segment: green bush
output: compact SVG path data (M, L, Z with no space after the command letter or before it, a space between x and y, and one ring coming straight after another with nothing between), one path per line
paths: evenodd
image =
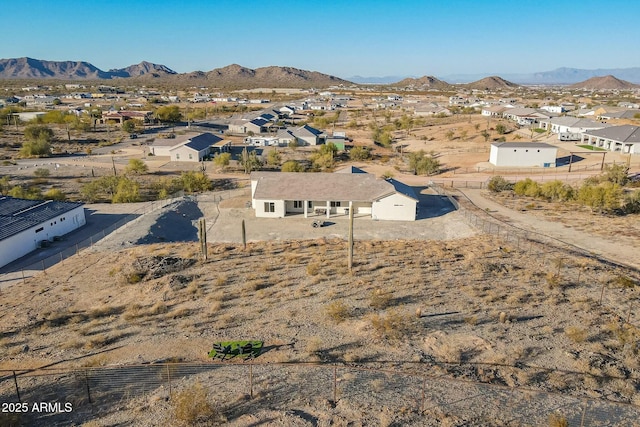
M541 190L539 184L529 178L524 179L526 180L518 181L514 186L514 191L517 195L521 196L536 197L540 196Z
M488 190L494 193L498 193L504 191L513 190L513 184L507 181L501 176L495 176L490 179L488 183Z

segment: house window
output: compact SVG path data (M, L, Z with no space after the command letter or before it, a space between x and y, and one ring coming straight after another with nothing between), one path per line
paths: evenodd
M312 201L308 201L307 205L309 209L313 208L313 203Z
M44 228L42 227L39 228L34 231L37 233L43 231Z
M303 208L303 201L295 201L293 202L293 206L296 210L297 209Z
M190 152L189 154L189 159L192 160L193 158L192 154Z
M267 212L274 213L275 211L275 203L273 202L264 202L264 211Z
M180 158L180 157L179 153L176 153L176 160L179 160Z
M330 204L331 207L339 207L341 206L341 202L339 201L331 201Z

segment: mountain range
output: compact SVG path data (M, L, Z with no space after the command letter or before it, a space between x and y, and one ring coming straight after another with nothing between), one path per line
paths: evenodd
M522 84L541 84L545 85L562 84L572 84L584 81L594 77L610 75L614 75L620 79L635 83L640 83L640 67L608 69L583 69L562 67L554 70L530 73L518 73L520 74L508 73L500 74L502 78L515 83ZM345 79L362 84L389 84L398 82L405 78L416 78L416 76L394 76L372 77L353 76ZM451 74L449 75L436 76L438 79L446 81L452 84L467 83L473 82L486 77L486 74Z
M597 69L593 70L570 68L559 68L555 70L528 74L502 74L500 78L502 82L492 82L485 80L498 78L479 74L451 75L443 77L424 76L403 78L399 76L375 77L356 76L344 79L314 71L303 70L291 67L280 67L274 66L251 69L235 64L207 71L196 71L180 74L165 66L144 61L140 63L123 68L104 71L85 61L49 61L24 57L21 58L0 59L0 79L48 79L71 80L95 80L129 78L145 80L150 79L161 79L176 84L203 84L225 88L294 87L306 88L355 83L372 84L391 84L395 86L412 87L423 90L444 88L450 84L467 83L475 88L511 87L510 84L572 84L581 83L595 77L614 75L623 83L610 81L604 86L614 86L610 89L622 88L627 84L640 83L640 67L615 69Z

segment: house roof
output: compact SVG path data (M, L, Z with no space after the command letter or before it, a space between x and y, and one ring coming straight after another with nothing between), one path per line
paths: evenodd
M260 200L300 200L335 201L372 202L398 192L392 183L376 178L373 174L349 173L306 173L284 172L252 172L251 181L258 181L252 198Z
M640 143L640 127L631 125L623 125L619 126L613 126L606 128L595 130L586 131L585 134L620 142L633 143Z
M502 148L550 148L557 149L557 147L549 144L538 142L495 142L490 145Z
M631 119L635 118L636 115L640 115L640 110L634 109L630 109L628 110L620 111L616 112L604 113L601 114L601 117L605 118L609 118L614 119L612 118L621 119Z
M357 167L353 166L347 166L336 171L333 173L358 173L360 174L367 173L367 172Z
M171 151L181 147L187 147L197 151L203 151L222 140L223 139L211 133L207 132L194 136L190 137L185 141L181 142L177 142L170 150Z
M293 134L297 136L314 136L316 137L323 134L323 132L308 125L304 125L300 127L293 130Z
M59 216L78 207L83 205L82 203L53 201L31 200L20 199L7 196L2 196L0 199L0 223L3 225L0 228L0 241Z

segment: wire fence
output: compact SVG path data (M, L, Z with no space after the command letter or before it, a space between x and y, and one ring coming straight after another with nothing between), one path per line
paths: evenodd
M231 419L263 409L288 411L305 401L328 402L333 408L337 405L367 412L374 408L403 413L403 421L410 425L435 425L428 421L465 420L464 426L548 426L550 417L565 420L567 426L637 426L640 419L640 407L630 404L550 392L536 389L528 389L467 381L436 375L423 366L407 369L382 369L335 364L263 363L253 361L248 363L165 363L111 367L91 367L75 369L43 369L35 371L0 371L0 397L3 403L26 404L31 407L34 402L56 402L69 410L51 414L29 413L21 420L31 425L62 426L104 416L123 407L134 408L149 398L168 400L197 383L204 386L220 409Z
M640 284L640 271L632 266L594 254L581 248L543 234L524 230L499 220L473 204L465 195L456 197L435 183L429 185L440 195L446 196L452 204L464 217L468 224L485 233L496 236L504 243L506 251L514 250L524 252L531 255L531 262L538 265L537 271L547 272L546 282L550 286L579 286L591 302L606 307L608 311L617 315L619 319L636 327L640 327L640 315L636 312L640 305L640 299L635 289L635 284ZM593 273L585 260L596 260L612 270L606 279ZM570 255L582 257L583 262L564 262Z

